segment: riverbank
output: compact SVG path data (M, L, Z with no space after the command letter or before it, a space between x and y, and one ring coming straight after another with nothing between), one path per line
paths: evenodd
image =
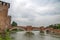
M6 31L5 33L0 33L0 40L11 40L10 34L11 33Z

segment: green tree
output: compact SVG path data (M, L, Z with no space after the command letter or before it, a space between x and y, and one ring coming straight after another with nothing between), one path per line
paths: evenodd
M52 27L53 29L53 25L49 25L48 27Z
M60 29L60 24L55 24L53 25L52 25L47 26L55 29Z
M60 28L60 24L58 24L56 25L59 30Z
M14 20L12 23L12 26L17 26L17 24Z

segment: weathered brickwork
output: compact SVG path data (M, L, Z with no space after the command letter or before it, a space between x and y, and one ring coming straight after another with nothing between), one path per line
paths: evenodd
M0 1L0 30L5 30L9 25L10 27L11 17L12 16L8 16L8 10L10 6L10 4L2 1Z

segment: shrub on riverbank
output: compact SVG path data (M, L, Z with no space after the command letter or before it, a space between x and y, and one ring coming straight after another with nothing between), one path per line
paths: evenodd
M10 33L8 32L6 32L5 40L11 40Z
M0 40L11 40L10 33L10 31L9 33L6 29L6 31L3 32L5 33L1 33L0 36Z
M3 40L2 36L0 34L0 40Z

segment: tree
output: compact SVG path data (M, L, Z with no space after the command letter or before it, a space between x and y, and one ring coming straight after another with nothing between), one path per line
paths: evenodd
M17 26L17 24L14 20L12 23L12 26Z
M55 26L52 25L50 25L48 26L53 28Z
M60 28L60 24L58 24L56 25L59 30Z
M56 29L60 29L60 24L56 24L52 25L49 25L49 27Z

